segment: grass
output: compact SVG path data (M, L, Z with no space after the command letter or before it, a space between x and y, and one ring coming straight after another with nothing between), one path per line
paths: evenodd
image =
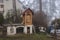
M0 40L53 40L46 35L47 34L41 33L39 34L30 34L32 35L26 34L17 34L13 36L9 36L2 38L0 38Z

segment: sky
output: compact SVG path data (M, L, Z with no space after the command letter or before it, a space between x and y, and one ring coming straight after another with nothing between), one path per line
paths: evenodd
M23 3L21 4L27 8L29 8L35 11L39 11L40 9L39 10L40 3L39 5L39 0L35 1L37 0L17 0L21 3Z
M44 12L48 17L48 19L52 21L53 20L56 18L60 18L60 0L42 0L42 9ZM23 3L21 4L28 8L30 8L35 11L35 12L40 10L40 4L39 0L18 0L21 2L19 3Z
M49 20L51 21L55 19L56 18L60 18L60 0L42 0L42 9L46 15L47 15ZM40 10L39 6L40 8L40 6L39 2L40 4L39 0L18 0L21 2L19 3L23 3L21 4L28 8L30 8L35 11L35 12Z
M48 16L49 20L51 20L49 19L53 20L56 18L54 17L59 18L60 18L60 0L42 0L42 9L47 16ZM39 0L17 0L17 5L19 10L20 5L21 6L22 10L23 9L29 8L35 11L36 12L40 10L40 4ZM22 4L22 7L21 5L19 4Z
M60 6L59 6L60 5L60 0L42 0L43 10L45 13L48 12L47 15L49 15L49 16L56 16L58 19L60 8L59 8ZM39 7L40 7L39 0L19 0L21 4L22 3L25 7L27 7L27 8L31 8L32 10L34 10L34 11L39 11L40 10ZM54 8L55 6L56 8ZM53 15L51 15L53 13ZM54 9L56 9L54 10ZM52 4L52 5L51 5ZM51 9L50 9L51 8ZM51 11L52 10L52 11ZM54 11L55 11L55 12ZM54 12L54 13L53 12ZM58 15L58 16L57 16ZM54 19L54 18L53 19Z

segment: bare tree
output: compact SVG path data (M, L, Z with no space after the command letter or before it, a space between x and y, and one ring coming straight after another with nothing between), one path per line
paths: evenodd
M33 17L33 24L37 26L37 25L41 26L45 26L43 27L47 26L47 15L46 15L43 13L39 13L37 12Z
M39 26L45 26L43 27L47 26L47 16L42 10L42 0L40 0L40 11L36 12L33 18L33 24Z
M15 15L13 11L13 9L10 10L9 9L6 15L6 19L9 24L11 21L11 23L15 23L14 19ZM22 22L21 11L22 10L17 9L16 12L18 19L16 18L15 20L18 22L16 23L21 23Z

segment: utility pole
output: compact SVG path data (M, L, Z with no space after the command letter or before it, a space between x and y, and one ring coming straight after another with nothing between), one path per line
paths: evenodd
M42 13L42 0L40 0L40 13Z

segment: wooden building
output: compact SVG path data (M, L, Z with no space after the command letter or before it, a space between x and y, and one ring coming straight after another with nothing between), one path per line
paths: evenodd
M28 9L24 11L23 16L23 24L25 25L24 32L27 33L32 33L32 19L33 13L31 9L29 7Z

